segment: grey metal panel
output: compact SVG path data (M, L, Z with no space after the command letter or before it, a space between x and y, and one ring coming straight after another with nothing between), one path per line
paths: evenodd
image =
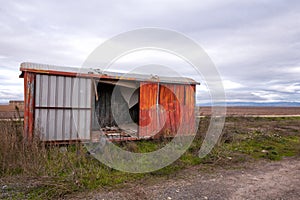
M68 77L63 78L65 79L65 101L64 103L65 107L71 107L72 91L72 78Z
M67 140L71 139L71 132L72 128L71 123L71 110L64 110L64 120L63 127L64 139Z
M40 75L37 75L36 77L36 81L35 88L36 86L35 99L35 106L40 106L40 95L41 97L40 93L41 89L40 88Z
M57 135L56 140L64 140L63 128L64 118L63 112L64 110L59 109L61 110L56 110L56 133Z
M35 130L38 131L38 127L37 127L40 123L40 111L41 110L37 109L35 111L35 123L34 121L35 126Z
M86 109L91 109L91 80L85 78L67 77L63 76L43 75L37 74L36 79L36 96L35 123L35 128L40 130L41 134L41 139L46 141L53 140L67 140L86 139L90 139L90 117L91 111Z
M78 130L79 137L82 139L86 138L86 133L85 135L86 127L86 111L84 110L80 110L79 113Z
M48 129L47 125L48 125L47 121L48 115L48 110L46 109L40 109L40 122L39 126L37 125L40 130L39 130L41 133L41 139L44 140L48 140L48 131L49 133Z
M48 100L49 98L48 106L53 107L57 106L56 105L56 100L57 96L56 93L56 76L49 76L50 80L48 87L49 87L49 96Z
M80 88L80 79L78 78L73 78L73 82L72 87L73 85L72 92L72 97L71 95L72 101L72 107L74 108L79 107L79 100L80 96L79 92Z
M77 138L78 136L79 128L80 130L79 123L79 110L72 110L71 117L72 115L72 122L71 120L72 128L72 138L75 138L73 137Z
M91 94L92 80L90 79L86 79L87 83L86 84L86 102L87 100L86 105L87 108L91 108L91 99L92 98L95 98L90 96L93 95ZM92 97L90 98L88 97Z
M87 91L86 83L86 79L81 78L80 80L79 78L79 92L78 90L79 94L79 107L82 108L86 107L86 89Z
M56 132L56 127L55 110L53 109L49 109L49 114L48 119L47 121L49 126L48 130L49 130L47 134L49 140L56 140L57 135Z
M65 89L64 78L65 77L59 76L57 78L57 104L58 107L64 107L64 103L65 91L64 93Z
M85 110L86 114L86 121L85 126L86 124L85 131L86 136L85 134L86 139L87 138L90 138L91 121L91 115L92 113L91 112L93 111L89 110Z
M37 75L40 76L41 80L40 85L40 106L48 106L48 99L49 95L48 90L48 82L49 84L48 77L50 76L44 75Z

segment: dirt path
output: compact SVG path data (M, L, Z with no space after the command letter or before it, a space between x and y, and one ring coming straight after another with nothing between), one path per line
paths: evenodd
M288 158L278 162L272 162L260 161L257 163L246 164L248 165L239 169L232 169L228 170L222 169L218 169L212 173L202 172L195 168L182 172L177 176L166 181L161 179L158 183L144 183L134 184L122 189L117 189L110 191L95 192L88 194L81 194L70 199L125 199L211 199L300 199L300 158Z

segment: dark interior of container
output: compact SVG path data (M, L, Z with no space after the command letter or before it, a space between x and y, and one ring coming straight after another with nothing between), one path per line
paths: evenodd
M135 91L135 96L139 92L138 89L133 88L127 88L123 85L115 85L114 82L110 83L106 83L98 82L95 86L94 96L93 101L93 118L92 122L93 130L97 130L101 129L110 130L111 127L115 130L121 126L119 125L124 125L128 126L134 124L134 123L138 124L139 118L139 103L134 104L134 106L130 105L126 99L121 91L128 90ZM129 127L137 132L137 125Z

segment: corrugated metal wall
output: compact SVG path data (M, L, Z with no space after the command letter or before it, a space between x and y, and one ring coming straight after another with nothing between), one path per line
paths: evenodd
M160 85L160 89L159 102L161 106L165 109L166 120L164 128L164 130L166 134L171 133L176 133L180 124L181 124L182 120L181 114L182 112L180 109L180 103L184 102L180 99L185 97L181 94L184 90L184 86L182 85L162 84L164 85ZM176 87L180 93L176 94Z
M140 127L139 132L139 137L143 138L153 136L158 133L169 135L173 135L178 134L182 135L195 134L195 118L194 114L195 98L195 85L169 84L163 84L142 82L140 86L140 118L139 123Z
M159 104L164 107L166 113L159 113L166 116L166 121L162 131L166 134L175 135L173 134L185 135L194 134L195 132L194 127L195 129L195 118L194 114L195 98L195 86L188 85L172 84L161 84L159 88Z
M67 140L90 139L91 115L91 79L83 78L61 76L49 75L44 75L36 74L35 103L35 129L41 131L42 136L42 140L48 141L55 140Z
M158 84L156 83L151 83L143 82L145 83L140 83L140 102L139 127L140 125L139 132L139 137L142 138L153 136L157 133L159 127L158 126L157 107L156 105L158 97Z

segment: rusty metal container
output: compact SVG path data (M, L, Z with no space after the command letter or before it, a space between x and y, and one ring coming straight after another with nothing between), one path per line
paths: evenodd
M97 122L96 117L103 117L103 109L110 109L107 107L98 105L109 102L111 98L104 100L99 100L102 94L100 84L109 84L114 86L118 85L126 89L121 90L118 103L124 106L119 106L122 113L125 108L134 109L131 114L135 120L136 126L136 135L130 137L118 138L121 140L129 140L156 137L163 135L169 136L190 134L194 132L195 124L194 108L195 106L195 93L197 82L191 79L185 78L181 78L161 77L153 79L150 75L135 74L123 76L121 73L105 72L98 73L98 70L72 68L30 63L22 63L20 69L22 73L19 77L24 78L24 136L31 139L34 133L39 133L42 140L47 141L67 142L76 140L89 141L93 139L94 127L94 123ZM136 90L134 94L137 95L135 106L129 105L129 101L124 91ZM107 123L115 124L115 120L110 117ZM112 110L108 110L104 112L109 114ZM129 89L133 86L137 86L137 88ZM111 94L110 90L106 95Z

